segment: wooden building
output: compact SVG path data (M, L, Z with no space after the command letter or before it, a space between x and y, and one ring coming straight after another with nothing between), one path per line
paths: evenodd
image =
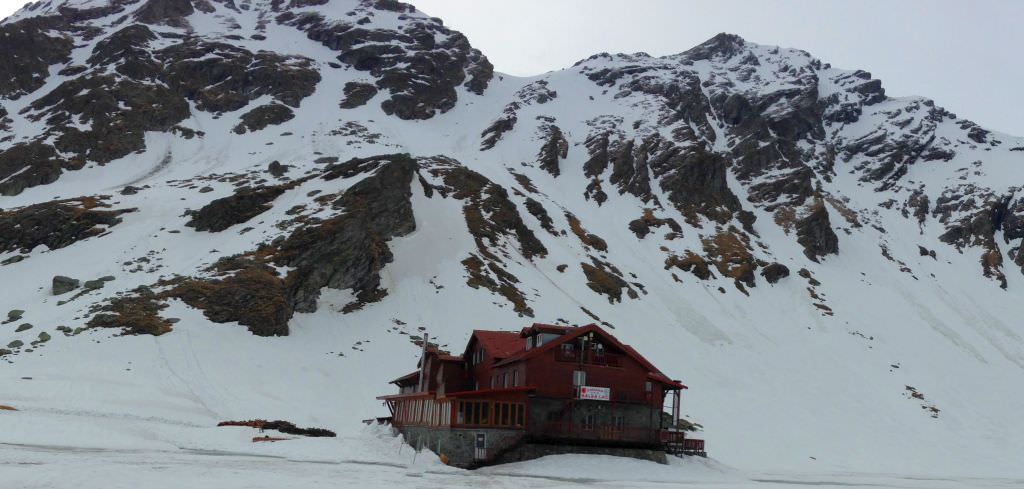
M391 410L391 423L413 445L433 450L454 465L469 467L485 464L528 459L555 453L600 453L663 460L666 452L704 454L703 440L688 439L678 425L680 392L688 387L666 376L635 350L595 324L575 328L536 323L517 332L475 330L460 357L441 352L424 338L423 351L417 370L392 381L399 389L398 394L379 397ZM666 400L671 404L670 413L665 413Z

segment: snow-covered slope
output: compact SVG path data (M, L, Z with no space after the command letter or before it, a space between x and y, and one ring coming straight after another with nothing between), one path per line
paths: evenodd
M0 24L0 312L23 310L0 328L0 402L22 411L0 415L0 443L240 450L249 442L206 427L224 419L273 418L332 428L357 444L360 420L384 413L373 397L416 362L413 343L425 330L457 353L473 328L516 329L534 321L574 324L601 322L687 386L684 413L704 426L709 450L717 460L743 469L1019 476L1024 447L1024 343L1020 321L1024 296L1024 139L986 130L921 98L889 98L868 72L836 69L802 51L757 45L725 33L673 57L598 54L564 70L527 79L501 74L457 32L401 3L389 1L101 0L33 3ZM80 279L79 289L53 296L54 276Z

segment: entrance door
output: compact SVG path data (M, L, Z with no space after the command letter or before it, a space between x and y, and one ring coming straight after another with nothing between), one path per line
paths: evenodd
M475 439L474 460L482 460L486 459L486 433L477 433Z

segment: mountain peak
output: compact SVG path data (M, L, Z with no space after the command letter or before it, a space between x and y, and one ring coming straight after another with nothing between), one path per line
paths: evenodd
M725 59L730 58L741 52L746 47L746 41L738 35L723 32L716 35L699 45L682 53L692 60L698 60Z

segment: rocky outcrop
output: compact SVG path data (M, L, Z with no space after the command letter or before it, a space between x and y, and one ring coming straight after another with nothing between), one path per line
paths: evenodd
M415 231L416 225L410 200L412 193L411 184L418 170L417 161L407 155L386 155L363 159L350 160L347 165L354 166L370 163L377 167L373 173L353 185L330 205L343 214L301 227L283 240L259 250L257 254L272 255L273 264L292 268L285 280L292 307L298 312L314 312L321 288L351 289L357 300L346 308L352 310L366 303L378 301L387 294L380 286L380 270L394 258L386 241Z
M789 268L779 263L771 263L762 268L761 274L769 284L774 284L780 280L789 276L790 272Z
M652 228L659 228L666 225L671 231L670 238L682 237L682 228L674 218L661 218L655 217L653 209L647 208L641 217L630 222L628 227L638 238L642 239L652 232Z
M467 272L467 285L474 288L482 287L505 298L521 316L532 316L533 312L527 303L525 296L518 288L519 279L506 268L506 262L514 253L529 260L547 255L547 250L529 227L524 223L517 207L509 198L507 190L479 174L450 159L434 159L428 173L438 181L429 187L444 197L450 197L464 201L463 212L468 230L475 240L478 252L461 261ZM530 205L543 222L546 211ZM504 247L505 242L518 243L517 248L509 250Z
M453 108L458 97L456 87L463 86L471 93L482 94L493 75L493 65L477 50L472 48L462 34L444 27L438 19L406 15L401 29L368 27L358 22L330 21L319 13L282 11L275 19L278 23L295 27L305 32L308 37L339 53L337 60L357 70L368 72L376 79L374 84L378 90L389 92L389 97L381 103L381 108L388 114L404 119L428 119ZM384 8L383 4L365 2L352 12L354 18L369 14L376 8Z
M52 183L58 179L64 169L79 169L85 164L81 159L69 160L60 157L53 147L40 141L31 142L16 144L4 150L0 150L0 195L10 196L20 194L25 188Z
M284 105L275 103L262 106L255 108L244 114L240 117L241 122L232 129L237 134L243 134L249 131L259 131L271 125L278 125L288 121L294 118L294 113L290 108Z
M823 256L839 253L838 238L831 226L828 212L822 200L818 200L811 208L809 213L796 221L795 225L797 236L797 241L804 249L804 253L807 258L816 262Z
M182 28L189 27L185 18L197 10L193 6L193 0L146 0L146 2L135 14L135 19L141 22L151 24L162 24ZM203 0L198 0L194 2L199 5L201 9L208 11L213 11L211 6Z
M738 289L745 292L745 287L755 287L755 273L759 264L751 252L748 238L734 227L702 240L703 248L708 260L718 271L721 276L733 279L735 284Z
M4 41L4 49L0 51L0 96L15 99L32 92L44 85L51 65L68 61L74 42L71 36L60 33L55 34L54 28L65 24L60 18L29 18L16 22L0 25L0 36Z
M1003 289L1007 287L1007 281L1002 270L1003 254L996 237L997 233L1002 231L1004 242L1007 246L1013 241L1024 238L1024 198L1018 197L1016 188L1012 188L1008 194L1001 195L969 184L948 189L937 199L933 213L946 225L946 230L938 239L955 246L959 251L969 247L980 247L981 253L982 275L995 279ZM1024 272L1024 259L1021 255L1024 244L1009 248L1008 254Z
M563 159L567 158L568 148L568 143L559 127L551 123L546 123L541 126L541 131L543 139L543 145L538 153L537 158L540 168L557 177L560 173L559 161Z
M179 280L167 291L160 294L160 298L176 298L197 309L202 310L206 318L215 323L237 322L257 336L285 336L289 334L288 321L294 312L284 282L272 267L249 262L247 266L223 278ZM220 265L225 268L228 262L224 261Z
M541 203L531 198L527 198L525 202L525 206L532 216L533 215L540 223L542 228L553 235L559 235L553 225L553 221L546 209Z
M237 322L259 336L281 336L289 334L288 323L294 312L315 312L322 288L351 289L356 300L343 308L346 313L383 298L387 292L380 287L380 270L393 259L387 240L412 232L415 227L410 200L412 181L418 170L418 162L408 155L398 154L354 159L325 168L320 178L331 181L342 175L368 174L339 196L325 202L337 213L332 217L310 220L290 234L243 254L220 259L207 270L212 276L180 277L154 284L163 291L132 294L121 302L144 301L147 318L125 318L126 308L115 300L102 309L114 312L96 317L89 325L100 327L122 326L131 331L130 322L143 321L139 333L161 334L165 331L155 313L167 299L176 298L202 311L209 320L220 323ZM231 222L262 208L263 202L283 192L283 187L268 187L254 190L244 190L235 196L217 200L202 212L196 227L220 229ZM281 268L288 270L284 277L277 271Z
M543 104L557 98L557 92L549 89L547 80L538 80L527 85L517 91L514 96L515 100L506 105L500 117L493 122L481 134L481 151L493 148L506 132L511 131L518 121L518 112L522 107L537 104ZM550 131L547 131L546 137L551 138Z
M344 109L349 109L358 107L364 105L378 93L378 89L373 84L354 82L347 82L343 89L345 98L340 102L339 106Z
M6 211L0 211L0 252L11 251L20 251L26 254L40 245L52 250L66 247L78 241L99 235L121 222L120 216L135 209L109 209L110 205L104 203L102 197L85 197L81 198L54 201Z
M171 323L159 316L159 312L167 307L152 290L146 287L139 287L128 293L112 299L107 303L93 308L94 316L85 324L91 328L120 328L122 333L128 335L138 335L142 334L158 336L171 331Z
M629 298L634 299L639 297L635 289L627 282L622 277L621 273L617 268L610 264L591 257L592 263L581 262L580 265L587 280L586 285L595 292L607 296L609 303L621 302L624 290Z
M285 185L267 186L253 188L243 188L236 191L233 195L215 200L196 211L189 212L190 220L186 225L200 231L218 232L223 231L234 225L244 223L256 216L272 208L271 202L286 191L291 186Z
M190 100L196 109L217 113L238 110L259 97L270 95L277 103L255 109L244 115L236 131L255 130L291 119L291 108L311 94L321 78L309 59L263 51L256 53L229 44L189 37L168 47L158 49L151 45L159 37L144 25L131 25L116 32L96 45L89 59L90 66L31 103L24 116L34 122L46 121L52 136L17 145L0 152L0 192L9 195L20 193L26 187L54 182L62 171L81 168L88 161L107 163L145 148L144 134L148 131L177 131L191 138L196 132L177 126L190 115ZM152 0L151 5L163 5L164 0Z

